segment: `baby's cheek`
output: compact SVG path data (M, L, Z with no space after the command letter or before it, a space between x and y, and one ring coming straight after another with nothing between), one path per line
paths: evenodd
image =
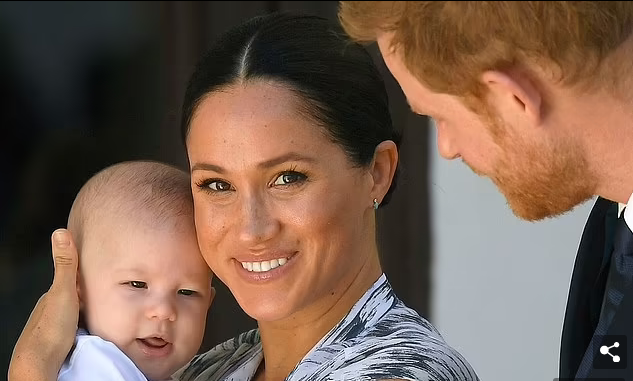
M102 303L94 308L90 309L88 326L89 332L115 344L120 348L123 348L136 338L137 333L135 332L134 327L137 320L133 315L132 311L124 306L115 306L110 303Z
M197 352L202 343L205 330L207 313L207 309L202 306L197 306L187 312L187 317L181 326L183 330L183 335L187 343L186 344L192 352L192 355Z
M90 334L98 336L108 341L113 341L113 339L109 333L112 331L110 327L110 317L108 312L103 310L97 306L92 306L86 309L86 318L87 328Z

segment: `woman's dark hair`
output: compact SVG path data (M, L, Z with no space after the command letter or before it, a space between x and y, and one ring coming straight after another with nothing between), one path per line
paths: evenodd
M193 115L199 103L207 94L244 81L255 80L271 80L287 87L296 93L309 116L324 127L335 143L340 145L354 164L364 166L371 164L377 145L386 140L393 140L398 146L400 138L393 126L388 104L388 98L383 80L372 59L364 47L351 41L338 25L320 17L274 13L252 19L226 32L201 59L190 79L185 94L181 121L182 137L186 141ZM396 185L396 176L381 204L387 204Z

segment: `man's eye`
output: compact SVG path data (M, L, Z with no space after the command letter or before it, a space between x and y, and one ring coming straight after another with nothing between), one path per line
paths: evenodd
M129 284L134 288L140 288L138 289L146 288L147 286L146 282L138 281L130 281Z

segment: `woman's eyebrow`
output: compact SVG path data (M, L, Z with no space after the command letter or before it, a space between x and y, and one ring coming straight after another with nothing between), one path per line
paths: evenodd
M263 169L270 168L288 161L301 161L306 162L313 163L317 161L315 158L295 152L291 152L260 162L257 166L258 168ZM192 172L199 170L213 171L218 173L223 174L227 172L223 167L215 164L204 162L193 163L195 164L191 168Z
M262 169L270 168L288 161L301 161L313 163L317 161L315 158L294 152L290 152L280 156L261 162L257 166Z

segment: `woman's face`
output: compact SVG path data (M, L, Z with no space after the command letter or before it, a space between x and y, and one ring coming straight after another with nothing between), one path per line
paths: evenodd
M247 314L260 321L274 321L326 309L333 304L348 287L362 268L375 258L374 221L372 187L373 181L369 169L354 166L340 146L332 142L323 128L299 113L296 96L288 89L266 82L251 82L210 94L202 100L194 115L188 139L188 153L191 166L197 235L203 255L213 271L229 288Z

